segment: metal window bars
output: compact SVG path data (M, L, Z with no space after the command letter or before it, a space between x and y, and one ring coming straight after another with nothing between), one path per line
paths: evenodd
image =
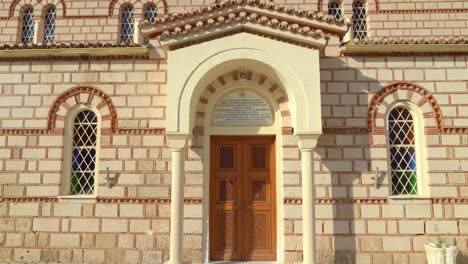
M392 190L392 195L414 195L418 193L416 154L415 142L414 123L413 117L408 109L401 107L392 108L388 118L388 132L390 164L391 171L390 175Z
M35 28L34 15L34 11L32 7L29 7L24 10L22 20L22 43L25 44L29 44L34 42L34 34Z
M353 11L353 38L362 39L366 38L367 36L367 16L366 5L364 1L360 0L355 0L352 5Z
M343 14L341 2L337 1L331 1L328 5L328 13L330 16L334 16L336 20L340 20L343 16Z
M121 10L121 27L120 38L121 42L128 43L133 43L134 41L134 10L133 6L129 5L125 5Z
M74 125L73 131L71 175L71 195L86 195L93 194L95 189L95 183L97 151L98 121L96 114L93 111L85 110L78 113L74 120L73 127Z
M157 8L155 4L149 4L145 6L144 11L144 19L150 22L150 23L154 23L156 19L157 15ZM146 47L149 43L149 39L146 39L145 37L143 45L144 44Z
M55 34L56 18L56 8L52 6L46 10L46 12L44 18L45 19L44 24L44 43L53 43L54 41Z

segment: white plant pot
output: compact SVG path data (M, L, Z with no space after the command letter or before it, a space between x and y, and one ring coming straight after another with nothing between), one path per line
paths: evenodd
M456 264L458 249L457 247L453 246L438 248L436 247L434 243L428 243L430 244L425 244L426 255L428 263L429 264Z

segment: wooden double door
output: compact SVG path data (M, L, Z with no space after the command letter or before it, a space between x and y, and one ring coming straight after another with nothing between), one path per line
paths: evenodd
M276 217L275 194L275 158L274 137L266 137L262 136L256 137L217 137L211 137L210 206L210 260L276 260Z

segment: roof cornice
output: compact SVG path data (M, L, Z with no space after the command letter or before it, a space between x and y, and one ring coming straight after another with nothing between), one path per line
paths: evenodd
M287 42L319 48L326 44L329 35L342 36L347 32L347 25L343 19L338 21L331 17L321 13L309 12L287 7L276 5L270 2L265 2L250 0L232 0L209 6L182 14L172 14L164 16L153 23L146 21L142 23L142 31L146 38L160 37L163 47L170 50L172 45L179 46L184 43L197 42L204 38L214 38L214 35L220 35L235 31L248 32L269 37L282 39ZM318 38L323 40L317 42Z
M433 38L429 37L427 38L382 38L378 39L374 38L352 41L341 47L341 53L345 55L396 55L419 54L468 54L468 38Z
M77 43L72 42L68 43L38 44L31 44L27 45L21 44L0 44L0 61L23 60L58 60L78 58L83 59L93 58L100 59L117 59L140 58L148 58L149 54L148 48L135 44L90 42L82 43Z

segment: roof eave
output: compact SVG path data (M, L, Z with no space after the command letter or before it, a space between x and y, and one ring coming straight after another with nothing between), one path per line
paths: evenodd
M400 54L428 54L432 53L436 54L441 53L468 53L468 44L367 44L365 45L346 45L341 48L341 53L344 55L356 55L379 54L383 55Z
M273 28L267 26L251 23L229 23L231 24L220 25L205 29L182 34L178 34L174 36L162 36L160 41L163 48L168 51L191 45L200 43L205 41L238 33L245 32L257 35L264 36L297 45L320 50L324 49L327 43L327 39L328 37L323 34L318 34L315 36L311 36Z

